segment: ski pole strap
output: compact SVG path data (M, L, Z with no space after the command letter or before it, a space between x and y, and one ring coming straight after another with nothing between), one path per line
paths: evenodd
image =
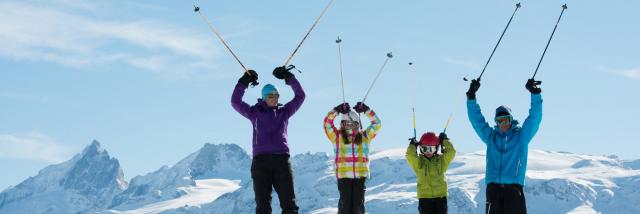
M390 52L386 54L387 57L382 65L372 83L366 93L362 101L362 103L366 103L365 102L371 90L375 84L378 78L382 72L387 63L389 59L393 57L391 52Z
M479 82L488 65L491 59L500 43L512 20L515 14L521 6L521 4L517 2L516 7L502 33L492 52L485 65L480 75L477 79Z
M563 5L562 6L562 10L560 15L557 21L550 37L547 43L540 59L535 70L533 75L531 79L534 79L537 73L543 59L545 55L551 41L553 37L559 23L562 17L563 13L567 8L567 5L565 4Z
M248 71L248 70L239 59L237 56L228 45L225 41L221 35L213 26L207 18L207 17L200 12L200 7L194 5L194 12L198 13L208 26L215 35L223 44L226 48L240 65L246 74L247 73L250 77L251 75Z
M303 38L294 50L287 59L284 64L286 66L290 61L302 45L306 39L315 27L319 21L323 16L328 9L330 7L334 0L330 0L330 1L325 7L321 13L317 18L313 24L307 32Z

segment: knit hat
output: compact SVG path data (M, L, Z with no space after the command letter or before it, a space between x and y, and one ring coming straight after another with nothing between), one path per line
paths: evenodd
M511 116L511 109L509 107L502 105L496 109L495 117L503 116L507 116L507 115Z
M262 89L262 99L265 100L269 94L279 94L277 87L271 84L266 84Z

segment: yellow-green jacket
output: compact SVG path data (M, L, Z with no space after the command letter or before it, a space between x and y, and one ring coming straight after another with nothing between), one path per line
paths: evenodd
M418 155L416 146L409 144L406 153L406 157L407 161L417 175L417 192L418 198L434 198L447 197L448 193L448 186L445 174L451 161L455 158L456 151L451 142L447 139L443 140L444 154L440 156L434 157L429 159L422 155Z

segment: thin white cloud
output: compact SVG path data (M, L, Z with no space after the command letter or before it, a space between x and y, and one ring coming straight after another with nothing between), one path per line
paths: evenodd
M44 103L48 102L52 99L50 97L42 96L26 93L16 92L4 91L0 91L0 99L7 99L15 101L33 102Z
M199 33L183 27L164 24L151 20L117 21L106 21L80 15L58 9L49 8L32 4L12 2L0 2L0 55L15 60L46 61L76 68L88 68L111 64L122 63L137 68L162 73L190 72L188 70L211 70L215 57L221 55L220 49L211 40L210 35ZM81 4L81 8L89 8L91 5ZM71 3L76 1L67 1Z
M622 75L627 77L629 78L636 79L640 80L640 67L636 68L635 68L624 70L622 70L621 73Z
M614 69L602 66L599 66L595 69L605 72L612 73L618 75L623 76L627 78L633 79L640 80L640 67L638 67L627 69Z
M19 135L4 134L0 134L0 158L21 159L35 160L55 163L63 161L70 158L71 152L67 147L58 143L52 138L46 135L39 133L29 133L25 134Z
M449 58L444 58L444 62L463 67L472 70L476 70L480 68L480 66L477 62L470 60L464 60Z

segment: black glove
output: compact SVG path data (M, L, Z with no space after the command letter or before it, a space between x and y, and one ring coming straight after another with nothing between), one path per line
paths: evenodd
M445 134L447 133L441 132L438 137L439 139L439 143L442 145L445 139L448 139L447 135Z
M467 92L466 91L467 98L471 100L476 98L476 93L480 87L480 83L479 80L473 79L470 84L470 86Z
M345 102L346 103L342 103L333 108L333 110L334 110L339 113L345 114L349 113L350 109L350 108L349 104Z
M253 87L254 86L258 85L257 79L258 81L258 74L253 70L248 70L248 71L244 73L242 77L238 80L238 82L246 86L249 86L250 83Z
M528 80L525 86L527 90L528 90L533 94L539 94L541 93L541 89L537 86L541 84L541 81L537 81L533 79L528 79Z
M411 137L413 138L409 138L409 144L411 145L418 146L419 144L415 137Z
M371 109L365 104L361 102L359 102L354 106L354 110L358 113L362 113L367 111Z
M292 77L294 76L289 70L284 67L286 66L279 66L281 67L277 67L273 70L273 74L276 78L280 79L284 79L288 84L288 80Z

